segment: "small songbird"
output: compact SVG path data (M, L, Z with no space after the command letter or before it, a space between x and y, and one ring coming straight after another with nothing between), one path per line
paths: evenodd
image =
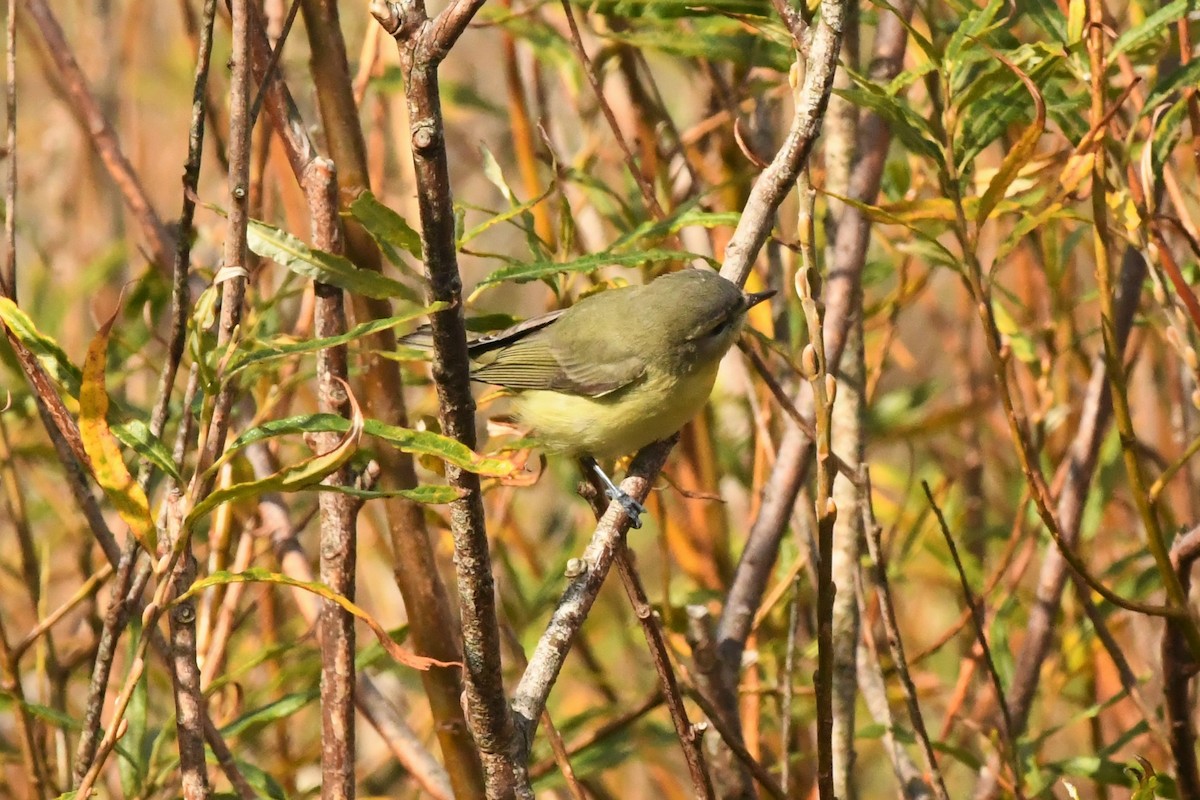
M532 318L508 329L476 339L467 346L474 363L471 378L513 391L515 416L530 428L533 439L549 451L583 458L606 485L609 496L621 503L637 528L643 507L611 481L594 459L628 455L648 444L674 434L703 407L711 391L721 359L738 338L749 309L776 292L744 293L733 283L708 270L686 269L661 276L646 285L612 289L585 297L570 308Z

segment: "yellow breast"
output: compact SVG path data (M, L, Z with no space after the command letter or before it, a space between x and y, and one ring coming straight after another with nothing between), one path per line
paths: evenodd
M631 454L651 442L665 438L677 431L703 407L713 387L718 365L714 363L682 377L650 371L642 380L611 394L596 398L539 390L521 392L515 402L515 411L546 449L575 456L587 454L601 459Z

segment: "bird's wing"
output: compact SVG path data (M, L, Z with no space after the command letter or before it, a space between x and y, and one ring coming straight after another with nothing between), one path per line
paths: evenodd
M559 309L529 318L511 327L484 335L469 342L468 347L470 354L473 358L478 358L484 354L515 343L542 329L563 315L569 309Z
M637 353L625 351L605 352L606 348L594 339L586 348L587 358L580 358L581 349L546 335L528 336L488 354L492 358L477 366L471 375L475 380L520 390L547 390L592 397L601 397L632 383L644 374L646 367L645 360Z

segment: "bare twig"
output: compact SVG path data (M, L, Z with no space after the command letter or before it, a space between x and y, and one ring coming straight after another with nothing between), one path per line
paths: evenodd
M429 302L445 301L448 308L432 315L433 357L432 370L439 400L439 418L443 432L472 448L476 445L475 420L456 245L455 225L437 69L483 0L455 0L433 19L428 17L422 0L409 4L373 2L371 8L379 23L396 38L410 111L411 152L415 171ZM447 463L446 478L462 495L450 504L450 527L454 542L466 680L467 714L486 769L489 798L508 795L514 782L514 731L501 676L500 639L496 615L494 590L479 476Z
M633 554L624 540L616 555L616 562L627 596L642 627L668 710L684 753L696 798L715 798L712 782L705 764L701 740L703 731L690 722L671 660L669 651L661 630L661 621L656 617L636 568ZM587 499L598 519L603 516L605 509L603 487L593 470L582 468L588 487Z
M1163 631L1162 642L1162 657L1164 704L1169 731L1171 750L1176 766L1175 777L1180 797L1189 800L1200 798L1200 770L1197 765L1196 746L1196 733L1194 728L1190 687L1198 669L1195 655L1190 652L1182 630L1174 621L1169 620ZM1171 551L1171 559L1184 590L1189 591L1192 569L1200 555L1200 527L1195 527L1176 539Z
M767 769L752 756L741 742L740 732L727 726L720 716L719 712L702 693L696 692L691 695L710 720L722 739L741 763L750 771L754 778L767 793L778 800L784 800L787 796L783 789Z
M6 158L7 162L5 194L5 260L0 271L0 295L5 296L16 302L18 298L17 290L16 225L17 203L17 166L18 154L16 138L17 87L16 64L16 33L18 6L17 0L7 0L5 82L6 134Z
M406 607L422 609L409 619L416 649L441 661L460 661L462 654L446 588L442 581L421 505L403 498L391 497L382 500L395 561L394 574ZM352 91L344 83L349 80L336 3L324 0L303 4L325 132L344 197L352 197L369 187L366 154ZM458 670L429 670L421 673L449 777L456 794L475 797L482 793L484 780L479 754L467 728L460 698L463 687ZM279 135L298 183L318 152L283 80L266 75L272 49L261 26L256 24L252 44L255 78L268 84L263 104L275 132ZM397 363L378 354L395 350L395 334L390 328L368 337L361 388L368 416L403 427L407 422L400 372ZM350 217L343 222L348 256L359 268L382 271L380 250L368 233ZM417 483L412 457L386 446L377 453L386 483L408 489ZM352 296L359 319L381 319L392 315L389 301Z
M328 800L352 800L355 792L355 738L354 734L355 636L353 617L334 602L323 601L320 620L322 663L321 695L322 707L322 796ZM356 518L359 504L350 496L339 492L322 492L318 500L321 511L320 577L323 584L350 600L355 598ZM343 249L339 218L336 174L330 161L315 159L306 172L303 184L309 205L314 245L323 251L340 254ZM349 418L347 353L345 344L321 350L318 354L317 373L320 410ZM317 282L315 289L314 335L321 338L341 335L347 329L341 288ZM348 466L343 466L324 479L323 484L344 487L352 484ZM337 446L337 433L317 438L318 450L327 452Z
M721 275L739 285L743 284L761 247L772 229L771 220L783 199L793 186L807 160L820 129L822 120L833 86L833 78L841 45L847 4L842 0L825 0L821 4L820 16L808 47L803 84L798 88L795 113L786 139L766 170L758 177L733 235L726 247Z
M368 673L357 672L354 699L363 716L376 730L399 761L426 793L437 800L449 800L454 796L449 775L426 748ZM311 569L309 555L305 552L296 536L300 523L293 524L283 496L276 493L268 493L258 499L258 509L263 535L269 539L281 572L303 583L313 582L316 578ZM267 447L261 442L247 447L246 456L256 476L261 479L278 471L279 465ZM319 605L314 595L297 587L291 594L305 621L312 626L318 625Z
M932 744L925 725L915 684L912 678L901 637L881 540L881 529L875 518L870 490L870 478L865 466L863 472L865 497L861 505L868 548L872 563L871 575L881 613L880 615L894 667L901 682L911 726L921 748L926 767L932 777L933 790L939 800L950 800Z
M726 671L737 671L748 634L771 573L780 542L813 454L802 430L787 420L774 468L762 492L762 502L729 589L717 631L717 644ZM869 221L863 212L848 206L839 224L835 239L834 262L824 283L826 358L835 372L840 361L863 267L869 238ZM872 202L878 192L891 134L888 125L878 114L865 113L860 120L856 162L851 175L851 197L862 202ZM880 19L872 56L871 78L883 84L900 72L908 34L899 17L885 13ZM905 19L911 14L913 3L908 0L892 6Z
M17 659L10 646L7 633L0 613L0 691L12 699L19 748L32 796L39 799L48 796L52 790L43 751L37 740L34 718L26 703Z
M655 219L663 219L665 214L656 197L654 187L641 169L639 169L631 148L622 134L612 109L605 96L596 70L584 47L571 5L568 0L562 0L561 4L567 21L572 46L612 133L622 153L627 171L637 184L645 205Z
M1018 652L1009 694L1015 733L1019 736L1025 729L1044 663L1055 636L1056 620L1069 567L1058 547L1046 552L1039 577L1035 601L1026 624L1026 635ZM1111 419L1111 400L1107 388L1106 365L1102 359L1097 359L1084 397L1079 425L1067 455L1066 479L1057 501L1057 511L1064 541L1072 547L1077 541L1082 517L1101 444L1108 430ZM1128 247L1123 258L1114 329L1117 345L1124 349L1138 304L1147 264L1135 249Z
M927 481L922 481L922 487L935 515L958 574L965 602L972 612L976 636L994 691L997 704L1000 709L1003 726L1001 733L1011 761L1015 794L1018 800L1023 797L1023 775L1013 722L1005 692L989 646L986 629L986 618L982 605L971 588L955 542L942 512L935 499Z

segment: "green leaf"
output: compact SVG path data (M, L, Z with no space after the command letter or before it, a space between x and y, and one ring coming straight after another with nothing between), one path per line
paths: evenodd
M695 226L711 229L722 226L736 226L741 216L741 212L709 212L698 207L695 202L677 209L664 220L648 220L622 236L610 245L609 251L621 250L641 241L661 239L675 234L686 227Z
M968 13L955 28L945 50L944 63L952 67L961 66L960 62L964 49L969 47L970 55L978 55L976 41L992 30L1007 23L1006 17L996 22L996 16L1008 5L1004 0L990 0L987 4Z
M496 270L479 283L470 295L469 302L474 301L484 289L508 281L521 283L544 278L564 272L589 273L606 266L634 266L653 263L686 261L699 258L714 264L712 259L705 256L679 251L654 249L644 251L621 254L606 252L588 255L568 262L553 262L543 261L510 265Z
M1187 64L1169 73L1160 76L1143 107L1142 116L1152 114L1169 96L1182 89L1192 88L1200 84L1200 59L1194 59Z
M1160 35L1166 27L1176 22L1195 7L1197 0L1174 0L1148 16L1140 25L1124 32L1117 39L1107 57L1111 63L1122 53L1139 46Z
M111 425L111 431L121 443L157 467L177 482L182 483L182 478L176 468L171 451L161 439L153 435L148 426L140 420L131 420L127 422Z
M517 468L513 462L503 459L481 456L454 439L428 431L416 431L391 425L369 418L364 424L364 432L385 441L405 452L436 457L481 475L502 477L510 474ZM278 436L320 432L345 432L349 427L349 421L335 414L311 414L291 417L267 422L242 434L228 447L224 458L253 443Z
M55 340L41 333L28 315L7 297L0 297L0 321L32 352L51 379L73 396L78 397L83 373L75 366Z
M285 467L266 477L215 489L194 506L184 519L184 529L189 528L211 510L224 503L248 497L255 497L267 492L294 492L313 486L347 462L356 451L363 431L364 423L361 411L353 394L347 393L352 408L350 420L331 414L347 423L343 436L336 446L327 452L317 454ZM210 474L229 460L231 453L227 452L210 467Z
M927 122L921 118L902 100L887 94L879 87L864 77L848 72L858 87L853 89L834 89L835 93L855 105L875 112L886 122L891 133L912 152L930 159L940 167L944 162L942 150Z
M532 253L539 254L545 252L533 231L533 220L528 214L529 210L545 200L555 190L552 184L539 196L526 202L515 205L503 212L494 215L478 225L459 234L457 241L460 247L466 244L494 226L508 222L518 217L522 217L524 225L518 226L524 231Z
M423 485L408 489L370 490L347 486L333 486L322 484L315 484L313 490L339 493L363 499L372 499L394 497L400 497L417 503L437 505L450 503L462 496L462 492L452 486L444 485Z
M402 216L379 201L371 191L364 191L349 204L350 212L377 241L402 249L419 260L423 260L423 249L419 233L410 226Z
M1156 800L1160 786L1160 779L1150 762L1142 756L1136 756L1138 766L1129 765L1125 770L1136 782L1134 792L1130 795L1130 800Z
M278 228L256 220L250 220L248 227L248 241L250 249L259 256L271 259L301 276L332 285L353 293L377 299L401 298L415 304L420 302L412 288L371 270L358 268L347 258L312 248L294 236Z
M399 315L360 324L340 335L296 342L277 339L265 343L256 341L257 348L250 352L240 352L233 357L225 372L226 376L230 376L244 369L278 359L318 351L326 348L349 343L376 333L396 327L417 318L431 314L446 308L448 304L444 302L437 303Z
M1067 43L1068 22L1056 4L1042 0L1018 0L1017 6L1019 14L1030 18L1047 34L1055 41L1062 43Z
M222 727L220 732L227 738L234 737L253 728L265 726L288 718L319 698L320 694L318 689L314 688L306 692L291 693L263 706L247 711Z

